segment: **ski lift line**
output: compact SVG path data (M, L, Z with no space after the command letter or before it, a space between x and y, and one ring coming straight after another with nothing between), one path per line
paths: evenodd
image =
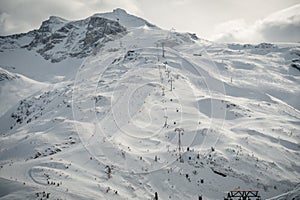
M110 145L117 145L115 144L111 143L113 144ZM128 171L127 169L126 171ZM148 171L147 173L149 173ZM174 162L175 162L175 161L174 160ZM168 166L168 165L167 164L167 166Z
M97 156L96 158L99 162L104 163L98 160L100 159L97 159ZM94 157L95 157L93 154L91 155ZM88 152L90 153L89 150ZM112 143L112 145L113 145L113 144Z

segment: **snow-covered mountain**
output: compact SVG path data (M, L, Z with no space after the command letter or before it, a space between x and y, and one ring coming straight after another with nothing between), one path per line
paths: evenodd
M27 33L0 37L0 199L153 199L156 191L159 199L200 199L224 199L230 190L258 190L262 199L300 199L300 87L300 44L218 44L198 38L195 34L164 30L121 9L117 9L109 13L97 14L82 20L70 21L54 16L43 22L40 28Z

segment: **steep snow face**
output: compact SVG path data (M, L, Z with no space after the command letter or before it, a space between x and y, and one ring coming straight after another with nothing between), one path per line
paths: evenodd
M0 199L55 199L153 199L156 191L160 199L197 199L200 195L205 199L223 199L229 190L258 190L263 199L299 199L300 165L300 104L300 72L297 68L300 59L299 44L289 44L229 45L215 44L199 39L195 35L162 30L137 17L129 15L124 10L118 9L111 13L97 14L86 19L72 22L56 17L50 17L38 30L23 34L0 38L0 148Z
M3 116L10 108L21 100L31 95L35 92L39 90L43 87L47 85L47 84L35 81L24 76L17 74L9 72L8 71L1 68L0 69L0 96L2 97L0 103L0 116Z
M45 32L54 33L65 25L68 21L62 18L55 16L50 16L48 20L42 22L42 24L40 28L38 29L42 32Z
M128 14L125 10L118 8L114 10L113 11L113 12L106 13L102 13L96 14L93 16L98 16L110 19L114 21L117 21L122 25L130 29L133 28L141 27L146 26L150 28L160 29L158 27L152 24L141 18Z

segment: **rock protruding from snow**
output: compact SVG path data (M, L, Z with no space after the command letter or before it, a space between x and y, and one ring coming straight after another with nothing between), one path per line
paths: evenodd
M31 31L26 34L18 34L13 36L15 37L9 36L1 37L0 40L1 49L12 49L21 47L36 51L44 58L53 62L59 62L69 57L82 58L97 52L108 42L122 37L127 33L127 29L142 27L147 26L145 27L158 29L159 28L141 18L128 14L124 9L115 9L113 12L97 14L83 20L73 21L69 21L59 17L54 16L50 16L48 20L44 21L38 30ZM19 44L17 40L15 40L21 37L26 39L27 43L25 44Z
M40 28L39 29L40 32L48 32L53 33L60 28L66 23L68 22L68 21L62 18L55 16L50 16L48 20L42 22L42 24Z
M61 18L57 17L52 17L48 20L43 22L41 26L35 33L34 39L27 45L25 47L29 50L35 50L47 60L51 60L51 62L59 62L63 60L69 56L81 58L90 55L93 51L97 50L103 46L105 42L111 41L117 38L121 37L127 33L126 28L115 21L101 17L93 16L83 20L69 22Z
M0 82L8 80L12 80L20 77L18 77L18 76L11 73L1 68L0 69Z

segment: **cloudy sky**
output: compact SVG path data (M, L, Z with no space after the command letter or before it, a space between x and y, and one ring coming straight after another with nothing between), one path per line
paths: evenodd
M39 27L42 21L46 20L49 16L54 15L62 17L71 20L85 18L95 13L111 11L115 8L119 7L124 9L131 14L137 15L162 28L167 29L175 28L178 31L191 32L196 33L200 37L216 41L225 42L300 42L300 0L0 0L0 35L6 35L16 33L25 32Z

